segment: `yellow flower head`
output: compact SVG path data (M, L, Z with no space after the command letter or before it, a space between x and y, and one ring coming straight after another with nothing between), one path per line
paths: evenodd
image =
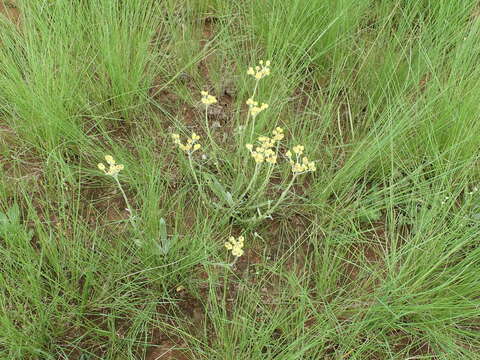
M277 127L277 128L272 131L274 132L272 132L274 136L273 135L273 140L275 141L279 141L283 139L284 137L283 129L281 127Z
M175 144L179 145L180 143L180 138L179 134L174 133L172 134L171 135L171 136Z
M262 103L262 105L260 106L255 105L250 107L250 112L253 118L254 118L261 112L268 108L268 104Z
M198 141L200 138L199 134L198 136L195 132L193 132L191 138L193 141Z
M246 104L250 107L257 106L258 104L258 102L254 101L253 98L249 98L246 102Z
M304 151L304 146L300 145L295 145L290 152L290 150L285 153L285 154L292 168L292 172L297 175L308 172L312 172L316 171L316 167L314 162L309 160L306 156L301 157ZM295 155L295 159L292 159L292 151Z
M247 144L246 147L250 152L252 157L257 164L267 162L270 164L277 164L277 157L276 152L273 148L275 147L275 139L264 136L258 137L259 146L254 147L252 144Z
M253 76L256 80L260 80L266 76L270 75L270 66L271 62L270 61L266 61L260 60L259 63L260 66L255 66L255 68L251 67L248 68L247 73L248 75Z
M299 145L292 147L293 152L298 155L302 155L304 150L304 146L300 145Z
M297 173L302 173L306 170L304 165L298 163L294 163L296 164L293 164L292 169L293 172L299 174Z
M253 153L252 151L252 156L254 159L256 163L262 163L264 160L264 155L260 153L254 151Z
M227 242L223 243L226 248L226 249L231 251L233 256L239 257L243 255L244 253L243 246L244 248L244 237L242 236L238 237L238 239L236 239L232 236L230 236Z
M197 143L196 143L200 138L201 137L194 132L192 132L191 137L188 137L185 144L184 144L180 141L180 137L179 135L175 133L171 135L174 142L182 151L186 152L190 155L201 148L201 144Z
M269 157L265 160L269 163L272 164L276 164L277 162L277 156L275 155L273 155Z
M115 177L118 176L119 172L123 170L124 169L124 165L120 164L116 164L116 162L111 155L105 155L105 160L109 166L107 170L107 167L102 163L100 163L96 166L107 175Z
M217 99L213 96L209 94L209 93L205 91L201 91L202 98L201 101L204 104L208 107L210 105L217 103Z

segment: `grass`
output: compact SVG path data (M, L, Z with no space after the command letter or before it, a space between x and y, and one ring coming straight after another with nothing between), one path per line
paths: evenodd
M478 110L480 9L475 1L453 0L421 1L389 0L201 1L121 1L20 0L0 3L0 253L0 359L478 359L480 350L480 280L478 158L480 143ZM293 176L284 160L264 171L244 195L256 167L245 145L253 136L268 135L279 125L285 132L281 152L301 143L318 170L298 176L280 204L269 214L267 202L278 200ZM270 104L244 131L248 109L244 102L252 95L255 81L246 71L261 59L271 59L271 74L260 81L254 100ZM180 133L182 141L194 131L201 136L202 149L192 155L193 171L187 155L175 146L170 134ZM125 167L117 177L132 208L130 212L117 183L96 168L108 153ZM223 243L231 236L245 236L244 255L235 260ZM207 112L212 139L208 138L200 92L207 90L219 100Z

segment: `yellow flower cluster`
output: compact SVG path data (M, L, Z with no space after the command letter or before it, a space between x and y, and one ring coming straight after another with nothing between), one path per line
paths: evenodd
M173 139L175 144L182 150L190 154L201 148L201 144L196 143L200 138L201 137L194 132L193 131L191 137L187 138L187 142L183 145L180 140L180 135L176 133L171 134L172 138Z
M201 101L204 104L208 107L210 105L217 103L217 99L206 91L201 91L202 98Z
M116 164L116 162L111 155L105 155L105 160L109 166L108 171L106 166L102 163L100 163L97 165L100 170L104 171L105 174L111 176L116 177L119 173L120 171L124 169L124 165L120 164Z
M259 80L266 76L270 75L270 61L266 61L260 60L259 63L260 66L256 66L255 68L251 67L248 68L247 73L247 74L252 76L257 80Z
M258 102L254 101L253 98L249 98L246 103L249 107L250 108L250 112L253 118L254 118L262 111L268 108L269 105L264 103L263 103L259 106Z
M239 257L243 255L244 253L243 246L244 248L244 237L239 235L238 240L236 239L232 236L230 236L228 241L224 243L224 246L228 249L226 250L231 250L233 256Z
M282 140L284 138L283 129L278 126L273 132L273 137L271 138L264 136L260 136L258 139L260 146L255 147L251 144L246 144L246 147L250 152L256 163L260 163L267 162L271 164L277 164L277 157L276 153L273 149L278 141Z
M314 162L309 160L306 156L302 156L304 152L304 146L300 145L295 145L291 151L287 151L285 155L288 159L292 167L292 172L297 175L303 173L316 171L316 167ZM292 157L292 152L295 154L295 161Z

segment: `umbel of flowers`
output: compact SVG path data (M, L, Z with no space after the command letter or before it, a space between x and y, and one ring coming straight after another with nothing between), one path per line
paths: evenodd
M299 174L316 171L316 167L314 162L309 160L307 156L302 156L304 152L304 146L298 145L293 147L291 152L290 150L286 152L286 156L289 162L292 167L292 172L295 174ZM295 156L296 157L292 157L292 152L292 150Z
M249 107L250 113L253 118L254 118L262 111L267 109L269 105L265 103L263 103L259 106L258 102L253 100L253 98L249 98L246 102L246 103Z
M259 145L255 147L253 144L246 144L246 148L249 150L252 157L258 165L259 164L265 162L272 164L276 164L277 162L276 145L277 147L278 142L284 138L283 129L278 126L273 132L273 137L260 136L257 141Z
M173 139L175 144L182 150L190 155L201 148L201 144L197 143L197 142L200 138L201 137L194 132L192 132L191 137L187 137L187 139L186 143L182 143L180 140L180 135L176 133L171 134L172 139Z
M244 253L243 246L244 248L244 237L239 235L238 239L234 239L236 238L232 236L230 236L227 242L224 243L224 247L225 246L227 250L231 251L233 256L237 257L237 258L243 255Z
M247 73L249 75L253 76L256 80L260 80L266 76L270 75L270 66L271 62L268 60L264 62L265 61L261 60L259 62L259 66L255 66L255 68L251 67L248 68Z
M105 155L105 160L109 166L108 170L104 163L99 163L97 167L101 170L107 175L114 177L118 176L119 172L124 169L124 165L121 164L117 164L113 157L110 155Z
M217 99L212 95L211 95L206 91L201 91L201 93L202 97L201 102L208 107L210 105L217 103Z

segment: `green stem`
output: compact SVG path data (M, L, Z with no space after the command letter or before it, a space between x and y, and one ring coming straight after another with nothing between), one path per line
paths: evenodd
M239 198L240 200L244 198L244 197L249 191L251 187L255 181L258 174L259 165L260 164L256 163L254 173L246 189Z
M250 109L250 105L249 107L245 124L244 132L243 130L242 134L242 138L241 145L243 145L244 141L245 133L249 124L250 114L251 114ZM251 97L253 100L255 96L257 91L259 80L256 80L254 89Z
M244 222L248 222L262 220L270 216L283 201L293 184L298 175L299 174L294 174L290 182L283 192L281 194L277 201L266 213L261 215L260 217L256 216L249 218Z
M250 137L250 141L252 141L255 125L255 117L252 116L252 126ZM254 89L253 94L251 98L254 99L254 98L256 94L259 82L259 80L256 80ZM246 123L245 131L246 131L247 125ZM250 108L249 110L249 115L250 113ZM247 119L247 124L248 122L248 117Z
M252 116L251 132L250 133L250 141L252 141L254 133L255 126L255 122L256 116Z
M256 80L254 89L252 97L253 98L255 97L259 81L260 80Z
M207 206L207 204L216 205L209 202L204 192L196 174L196 172L193 166L192 155L189 151L188 155L189 165L197 187L199 192L202 199ZM221 209L221 207L217 205L218 206L214 206L215 208L220 209Z
M189 163L190 168L199 192L200 193L202 197L204 197L204 193L203 192L194 168L193 165L191 153L188 153L188 157Z
M115 180L117 184L117 185L121 192L124 199L125 203L127 207L127 211L129 212L129 220L134 228L138 231L137 225L136 224L133 219L134 219L134 213L132 208L129 202L125 192L121 184L118 179L118 176L116 175L114 176L112 176Z
M273 168L274 165L273 164L269 164L268 171L265 178L264 182L262 184L255 193L249 200L249 203L257 198L263 191L263 189L265 189L268 183L269 183Z

